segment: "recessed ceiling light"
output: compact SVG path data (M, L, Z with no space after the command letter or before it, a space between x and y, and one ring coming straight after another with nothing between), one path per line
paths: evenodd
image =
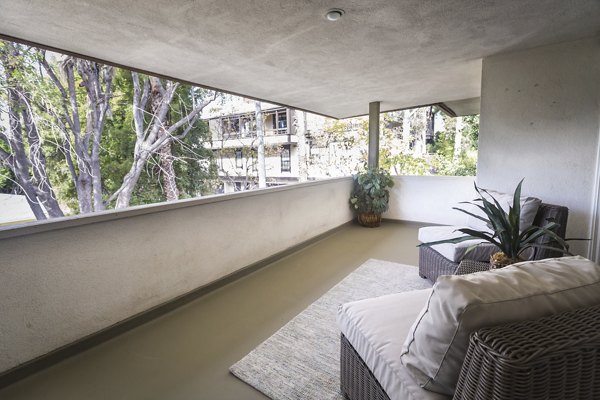
M336 21L340 19L345 12L341 9L335 8L334 9L330 9L326 14L326 16L327 20L332 21Z

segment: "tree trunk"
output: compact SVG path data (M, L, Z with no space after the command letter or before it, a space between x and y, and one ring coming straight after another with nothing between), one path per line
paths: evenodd
M179 191L176 182L176 173L174 167L175 158L172 153L172 142L168 141L159 151L159 160L161 169L163 184L163 189L165 193L167 201L175 201L179 199Z
M458 160L460 156L462 149L462 139L463 121L462 117L456 117L456 122L454 146L454 160Z
M56 198L55 194L49 180L46 167L46 159L41 146L41 141L37 127L34 122L29 107L24 107L22 114L26 129L29 145L29 157L31 161L33 177L37 183L37 194L48 214L52 218L64 216Z
M106 117L109 111L112 94L112 82L114 75L114 67L102 66L96 62L79 59L72 57L66 57L61 64L62 71L66 79L66 86L59 79L57 74L45 58L45 53L40 52L40 63L60 94L61 105L58 110L47 110L58 121L64 137L64 146L63 150L78 197L80 213L88 213L105 209L102 193L102 181L100 165L100 157L101 141ZM86 105L85 128L83 128L79 110L78 87L85 87ZM75 162L71 158L71 151L75 154ZM75 76L76 71L81 80L78 82Z
M425 155L426 152L427 134L428 117L426 112L419 112L417 113L421 116L422 114L423 125L424 129L420 129L422 130L418 136L418 145L416 150L416 154L421 157Z
M429 143L433 143L433 142L435 138L435 115L433 111L433 106L431 106L427 108L426 113L426 142Z
M258 144L257 154L258 162L258 174L259 188L267 188L266 177L265 149L264 140L264 134L265 136L264 127L263 114L261 109L261 105L259 101L255 101L255 114L256 128Z
M168 125L168 121L164 121L163 126L159 127L158 140L164 141L164 145L160 147L158 152L161 171L161 176L163 183L163 188L167 201L175 201L179 199L179 191L176 182L176 175L174 167L174 158L172 152L172 140L169 140L167 131ZM150 82L151 110L154 116L158 116L164 101L165 90L159 78L153 77L149 77Z
M0 64L3 70L6 89L5 111L8 115L8 132L0 131L0 141L6 144L7 152L0 147L0 162L12 171L21 190L25 193L26 199L36 219L41 220L46 219L48 215L52 217L64 216L58 204L46 171L45 158L41 145L41 139L38 132L33 115L33 105L29 91L24 90L19 77L31 66L26 64L25 57L19 46L5 41L5 47L0 47Z
M134 89L133 98L133 119L136 136L136 142L134 152L134 160L129 171L126 175L120 188L108 199L107 203L116 199L115 208L124 208L129 206L133 192L144 166L152 154L156 154L165 146L170 145L175 140L181 140L188 134L200 117L201 111L217 97L216 92L210 97L201 102L194 101L194 108L177 122L171 124L168 120L168 115L173 97L179 84L168 80L164 88L159 78L147 77L144 81L143 87L141 87L138 73L132 71L132 77ZM151 108L153 112L149 123L145 117L147 101L153 96ZM181 133L174 135L178 129L183 129ZM151 90L156 91L155 95L151 94ZM174 172L171 176L175 181Z
M306 137L307 127L306 112L302 111L294 110L294 114L296 118L294 119L295 123L294 125L296 132L298 143L297 147L298 155L298 173L300 182L306 182L308 179L308 164L307 160L308 156Z
M133 192L145 165L146 159L138 158L133 163L128 173L124 177L122 185L116 194L117 194L115 206L116 209L125 208L129 207L131 200Z
M89 213L93 212L93 205L92 188L90 176L86 173L80 173L78 178L77 183L76 189L78 197L79 211L81 213Z
M402 127L402 143L403 151L409 152L411 145L411 115L410 110L403 110Z

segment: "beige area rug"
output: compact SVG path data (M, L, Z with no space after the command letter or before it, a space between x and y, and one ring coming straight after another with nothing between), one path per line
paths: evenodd
M336 316L339 305L347 302L401 292L432 287L428 281L419 277L416 267L385 261L370 259L303 311L242 359L230 367L230 371L236 376L274 400L318 399L343 399L339 389L339 348L340 344L339 331L336 322Z

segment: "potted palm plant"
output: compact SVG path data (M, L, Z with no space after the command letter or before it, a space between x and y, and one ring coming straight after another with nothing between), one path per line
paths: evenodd
M349 201L351 207L357 215L357 219L360 224L367 227L376 227L380 225L381 221L381 214L388 210L389 202L389 188L393 187L394 183L389 173L381 168L367 168L367 169L353 176L353 189Z
M463 204L470 204L483 212L484 216L456 207L455 209L485 222L492 232L475 230L470 228L457 229L466 235L456 238L425 243L418 246L431 246L446 243L458 243L469 240L480 239L496 246L500 249L490 257L490 268L500 268L523 260L522 255L526 250L533 248L541 248L558 251L564 254L571 254L566 240L557 235L555 231L560 225L550 218L544 226L537 226L533 225L520 231L521 208L520 199L523 180L521 180L514 193L512 204L507 213L499 202L487 191L475 185L475 189L480 197L471 202L463 202ZM544 235L548 238L547 242L541 243L535 242ZM467 250L472 250L476 245Z

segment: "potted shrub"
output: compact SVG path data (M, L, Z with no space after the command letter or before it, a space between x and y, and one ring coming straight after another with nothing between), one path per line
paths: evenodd
M521 256L524 251L531 248L542 248L559 251L570 255L568 243L554 232L560 225L551 219L543 226L530 226L522 231L520 230L521 208L520 199L523 180L521 180L514 193L512 204L507 213L499 202L487 191L475 185L475 189L480 197L471 202L463 202L463 204L470 204L482 211L485 216L478 215L472 212L456 207L455 209L485 222L492 233L468 228L457 229L466 235L457 238L419 244L419 246L431 246L446 243L456 243L476 239L481 239L497 246L501 250L490 256L490 268L499 268L524 260ZM534 242L545 234L550 240L544 244Z
M357 219L360 224L367 227L376 227L380 225L381 221L381 214L388 210L389 202L389 188L393 187L394 183L389 173L383 169L377 168L369 168L353 176L353 189L350 198L350 205L357 215Z

